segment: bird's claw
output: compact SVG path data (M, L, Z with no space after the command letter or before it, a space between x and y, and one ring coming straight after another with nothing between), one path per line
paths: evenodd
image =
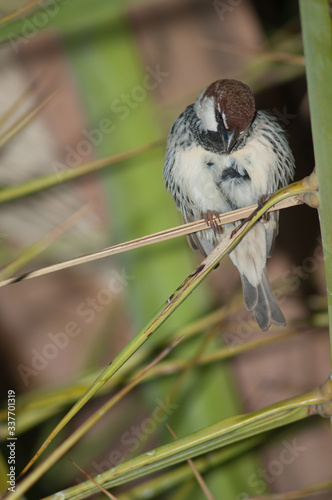
M222 227L220 224L220 215L217 211L213 210L207 210L203 215L203 217L206 223L210 226L213 231L215 235L220 234L222 231Z
M272 195L268 194L265 194L261 196L260 197L257 204L257 208L245 219L233 230L231 234L231 238L234 237L237 232L242 228L244 224L250 221L263 206L270 197ZM261 219L263 223L267 223L270 219L270 214L266 212L262 215Z

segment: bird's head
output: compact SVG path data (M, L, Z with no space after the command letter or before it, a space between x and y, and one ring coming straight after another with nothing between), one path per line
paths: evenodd
M229 153L237 142L246 132L254 119L255 113L255 102L253 94L249 87L245 84L239 81L231 79L222 79L214 82L202 91L194 106L196 114L200 121L200 125L205 132L212 132L217 133L218 140L221 141L225 153Z

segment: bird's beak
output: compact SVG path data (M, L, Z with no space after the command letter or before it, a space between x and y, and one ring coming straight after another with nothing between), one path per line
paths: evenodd
M239 136L239 135L236 130L234 130L229 132L222 128L220 132L221 138L224 148L225 152L228 154L231 150L236 142Z

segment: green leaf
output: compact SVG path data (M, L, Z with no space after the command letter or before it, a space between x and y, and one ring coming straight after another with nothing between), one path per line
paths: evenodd
M331 194L332 190L332 60L332 33L331 12L328 1L322 0L300 0L300 8L306 67L310 109L316 168L319 186L320 206L319 210L324 256L329 317L331 358L332 362L332 234L331 230L332 210Z

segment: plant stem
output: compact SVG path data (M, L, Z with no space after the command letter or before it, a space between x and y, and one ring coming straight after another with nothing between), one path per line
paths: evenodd
M195 271L188 276L165 302L159 311L135 336L117 356L113 361L97 378L84 394L56 426L21 473L20 476L24 475L47 447L54 438L63 428L90 399L128 360L150 337L194 290L214 268L224 256L232 251L250 229L268 209L280 201L293 195L314 192L311 176L302 180L280 189L270 197L262 207L257 208L243 226L239 226L236 230L226 232L223 239L198 267ZM45 471L40 471L40 476L34 471L16 487L16 492L8 498L20 498L27 490Z
M332 364L332 233L331 229L332 211L332 143L331 139L332 129L332 60L331 51L332 29L328 0L300 0L300 8L305 57L313 140L317 175L319 185L320 205L319 212L324 255L330 331L331 362Z
M84 164L74 168L68 168L61 164L61 169L53 174L35 178L26 182L0 189L0 204L16 200L59 185L72 180L108 167L137 155L148 151L154 148L162 145L163 141L155 141L155 142L138 147L125 152L112 155L108 157L99 159L89 163Z
M231 417L170 443L133 458L99 475L95 479L107 489L130 481L186 460L257 435L272 429L278 428L300 420L319 412L319 406L329 403L332 391L332 382L328 381L322 387L308 393L276 403L265 408L248 414ZM77 500L86 498L96 491L96 487L88 480L76 486L61 491L62 500ZM56 494L48 497L43 500L56 500Z

